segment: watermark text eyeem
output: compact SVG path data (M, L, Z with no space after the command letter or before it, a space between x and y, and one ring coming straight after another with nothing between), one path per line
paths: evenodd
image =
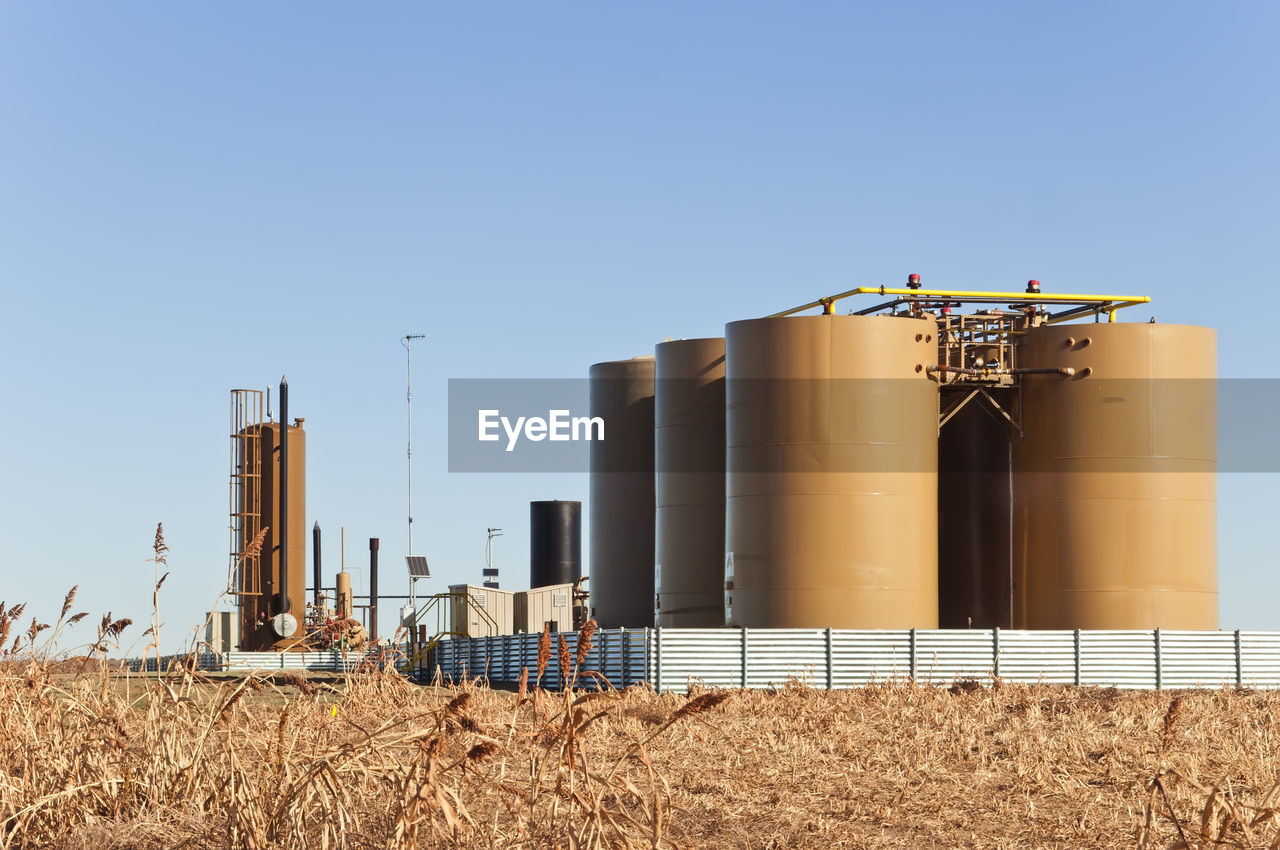
M500 441L501 432L505 432L507 442L505 452L512 452L521 438L536 442L545 440L556 441L579 441L604 440L604 421L602 417L573 417L567 409L550 409L546 418L538 416L519 416L514 419L503 415L496 409L480 409L478 413L478 439L483 442Z

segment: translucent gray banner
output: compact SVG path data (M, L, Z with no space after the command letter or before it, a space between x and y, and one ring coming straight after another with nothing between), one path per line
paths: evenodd
M723 384L726 411L726 457L659 450L656 463L662 472L703 473L726 469L732 473L815 472L921 472L940 468L931 451L937 416L945 429L971 428L974 440L1009 440L1018 472L1280 472L1280 379L1130 380L1024 375L1022 390L967 387L938 385L923 379L857 380L730 379ZM592 444L613 440L636 446L631 466L617 468L617 445L611 446L611 472L653 472L653 453L643 451L637 435L591 411L591 383L586 379L450 379L448 391L448 467L451 472L587 473ZM658 438L679 442L681 428L705 427L706 405L681 411L659 403ZM708 390L704 384L675 388L659 380L656 393L685 398Z

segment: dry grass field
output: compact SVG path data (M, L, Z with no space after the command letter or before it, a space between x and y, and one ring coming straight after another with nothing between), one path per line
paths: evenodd
M421 687L376 671L324 683L289 674L211 681L187 670L151 678L123 676L102 666L42 662L37 653L22 660L11 655L0 674L0 844L22 848L653 847L779 848L878 847L1258 847L1280 847L1279 694L1237 691L1134 693L1025 685L929 687L908 682L830 693L792 683L775 691L654 694L650 690L541 692L533 682L515 694L480 687ZM544 663L574 669L578 660L548 641Z
M1224 690L1174 694L959 682L948 688L901 682L828 693L793 682L773 691L705 691L658 695L647 689L596 690L594 678L577 672L590 646L594 623L579 633L580 657L544 632L538 666L516 692L493 691L474 683L456 687L419 686L375 669L325 681L284 673L214 679L185 668L158 675L127 675L105 660L132 621L102 617L95 643L79 658L54 653L59 630L86 616L72 613L74 587L54 624L25 623L24 606L0 607L0 848L549 848L1092 848L1280 848L1280 693ZM578 686L563 693L539 690L540 675L550 665ZM156 608L167 547L156 528ZM159 611L153 615L147 652L158 649Z

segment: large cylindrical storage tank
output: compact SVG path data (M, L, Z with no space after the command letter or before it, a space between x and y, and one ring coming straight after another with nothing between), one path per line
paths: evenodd
M725 342L723 337L667 341L656 346L655 426L656 504L655 618L658 626L683 628L724 626L723 589L725 506Z
M530 588L576 583L581 577L581 503L577 501L532 501L530 505Z
M939 440L938 513L938 572L939 626L943 628L1009 628L1011 624L1011 428L984 396L974 396L940 428ZM1014 390L992 389L987 392L1006 412L1015 409ZM944 404L951 393L969 394L972 388L962 384L944 391Z
M598 363L590 367L589 414L604 420L604 437L590 442L590 504L589 585L593 615L602 628L653 626L654 584L654 357L648 356L629 360Z
M937 360L936 323L919 318L826 315L741 321L727 325L727 439L725 605L728 625L795 628L937 628L938 619L937 578L937 386L925 368Z
M1218 625L1216 546L1216 333L1209 328L1154 324L1108 323L1043 327L1028 331L1016 354L1021 368L1073 368L1074 376L1032 375L1023 378L1023 437L1014 444L1014 533L1015 627L1037 629L1216 629Z

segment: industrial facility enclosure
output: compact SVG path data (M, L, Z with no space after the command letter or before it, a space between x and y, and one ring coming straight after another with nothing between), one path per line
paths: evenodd
M409 556L409 597L400 615L406 670L514 682L525 665L508 669L543 629L569 634L592 618L602 631L600 673L625 685L648 680L661 690L695 679L712 685L776 684L796 676L834 687L892 678L988 678L1141 687L1268 681L1269 645L1239 632L1229 647L1217 630L1216 495L1216 333L1210 328L1115 320L1118 310L1150 302L1146 296L1046 293L1034 279L1023 292L928 289L912 274L905 288L860 287L765 317L728 322L723 337L663 341L651 355L598 363L589 369L589 413L608 425L609 439L590 443L590 578L583 588L581 503L545 500L530 503L530 590L501 590L490 558L481 584L453 583L446 592L417 597L415 556ZM258 390L232 390L231 590L241 610L238 624L225 617L208 641L232 667L250 664L248 653L291 651L309 668L328 650L360 652L377 633L377 538L370 538L370 604L356 606L344 561L330 609L322 587L318 523L313 530L314 580L305 577L305 435L300 417L288 426L288 384L280 380L280 424ZM835 303L862 294L889 300L837 316Z

